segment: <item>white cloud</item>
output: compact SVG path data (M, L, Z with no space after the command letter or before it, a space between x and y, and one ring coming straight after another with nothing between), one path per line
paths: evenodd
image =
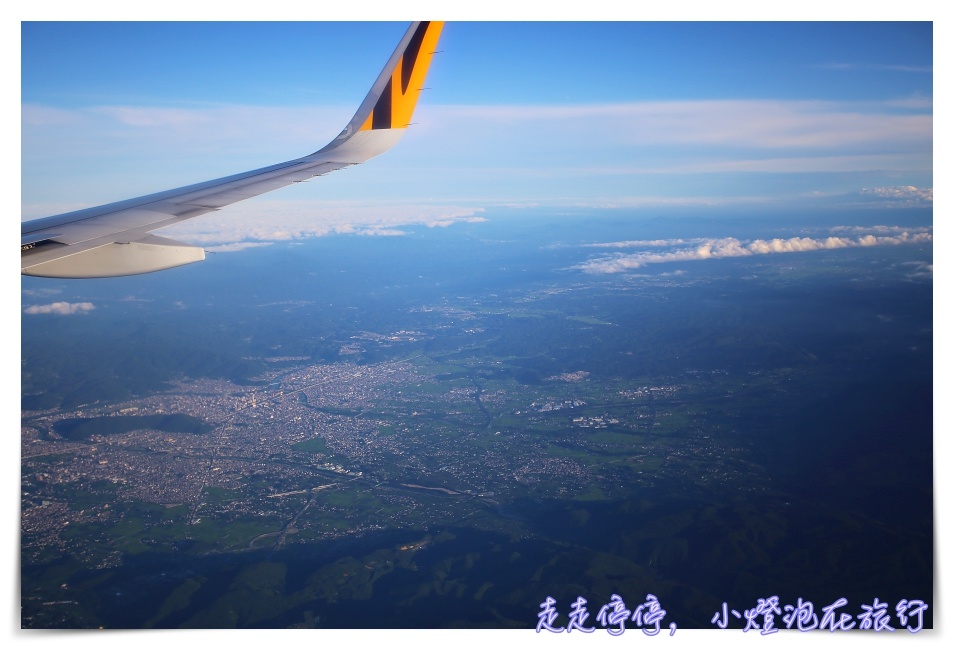
M214 246L205 247L206 252L217 253L236 252L250 248L262 247L271 245L271 242L234 242L236 243L225 244Z
M86 312L95 309L94 304L87 302L80 303L58 302L44 305L35 305L28 307L23 311L27 314L46 314L69 315Z
M617 242L598 243L586 244L585 247L608 248L622 248L645 247L665 247L684 244L697 243L705 240L697 238L687 240L681 239L646 240L632 240Z
M902 226L876 225L872 226L838 226L831 228L831 231L837 233L845 233L859 235L869 234L886 235L901 235L904 233L921 233L929 231L925 228L913 228Z
M22 295L40 298L44 298L61 293L62 290L58 288L47 288L24 289L22 291Z
M169 127L178 128L185 126L203 127L214 123L215 114L211 111L200 112L195 110L125 106L105 106L90 109L91 112L106 116L124 125L138 127Z
M37 105L26 104L21 107L21 119L23 127L42 127L46 128L62 126L74 127L83 122L82 113L73 110Z
M319 146L337 135L344 110L331 107L274 107L227 105L198 107L99 106L71 109L55 108L34 104L24 104L21 108L21 122L27 139L38 138L37 145L50 143L62 138L74 145L94 144L109 151L127 149L142 154L142 147L148 143L150 156L161 155L165 152L177 155L206 151L213 146L231 154L249 149L266 152L278 148ZM97 152L85 151L87 157Z
M768 240L758 239L746 242L733 237L705 240L692 247L663 252L642 252L625 255L621 254L593 259L574 267L588 273L617 273L640 268L649 264L670 262L689 261L768 254L800 252L845 248L927 242L932 241L932 234L926 229L910 229L891 235L864 234L856 238L833 236L825 238L795 237L786 239L776 238ZM671 240L674 244L683 240ZM620 242L628 244L633 242Z
M830 63L816 66L823 69L851 71L858 70L867 71L865 70L904 72L921 73L928 74L933 71L933 67L929 66L917 66L898 64L870 64L848 63Z
M897 111L895 106L886 102L856 102L753 100L690 100L679 101L563 106L445 106L433 109L429 118L441 121L443 128L466 122L470 133L482 133L485 127L497 132L506 126L508 133L562 132L562 137L540 142L543 146L563 146L576 143L579 138L588 138L595 146L604 144L720 146L734 148L839 151L861 147L867 152L884 148L909 150L913 146L930 145L933 135L933 115Z
M401 228L413 226L447 227L455 223L485 221L479 215L481 208L440 205L364 205L341 202L326 202L258 199L230 206L228 210L181 223L163 230L162 235L199 245L208 245L211 252L226 252L240 250L247 247L282 241L294 241L336 234L350 234L368 236L400 236L407 233Z
M929 204L933 203L933 188L920 188L913 186L895 186L891 187L884 187L864 188L858 192L863 197L872 198L879 201L884 201L915 204Z
M933 264L925 262L906 262L904 266L910 266L914 269L908 274L908 278L933 278Z

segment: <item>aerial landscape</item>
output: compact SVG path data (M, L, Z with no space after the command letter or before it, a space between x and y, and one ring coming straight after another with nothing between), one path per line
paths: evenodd
M475 73L476 45L494 26L448 23L420 111L421 128L376 161L176 226L170 235L205 246L207 260L158 273L88 281L21 277L20 530L20 626L27 629L146 628L504 628L629 633L726 628L758 634L772 629L865 630L907 634L934 626L933 211L931 145L931 24L786 26L777 47L812 73L759 91L771 105L727 86L716 99L680 96L678 76L658 63L658 97L594 90L591 103L521 88L518 60L511 92L541 93L538 98L463 97L458 74ZM201 138L181 170L160 138L188 142L219 119L235 135L247 121L191 96L153 107L142 87L92 102L69 85L57 95L27 75L41 70L41 46L80 28L77 38L119 26L24 23L24 219L214 177L199 170L216 146ZM156 147L159 177L67 198L93 176L82 167L64 188L44 189L38 171L56 155L68 166L82 159L85 133L64 152L50 146L66 123L103 131L112 151L91 154L124 165L126 139ZM615 51L654 26L632 23L582 28ZM367 59L371 77L407 24L368 24L384 43ZM498 32L546 41L565 27L503 22ZM721 38L746 26L693 24L684 39ZM266 157L244 167L255 151L230 150L222 174L274 161ZM621 125L647 121L664 131L671 115L679 137L636 125L632 139L614 137ZM565 158L528 116L535 112L564 139ZM738 62L728 54L714 69L739 84ZM462 172L451 153L460 146L473 153ZM840 82L848 64L856 66L857 88ZM882 50L879 29L893 34L897 50ZM815 47L836 32L846 49ZM236 38L255 25L235 25L221 32ZM585 153L593 143L609 143L593 160ZM565 131L570 122L587 122L593 130ZM531 136L540 149L521 156Z

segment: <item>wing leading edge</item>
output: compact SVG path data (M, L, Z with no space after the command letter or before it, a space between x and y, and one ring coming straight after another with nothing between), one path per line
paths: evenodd
M132 275L167 269L204 259L204 249L150 234L153 230L220 209L224 206L365 161L391 148L404 133L410 122L443 26L443 22L418 22L411 25L352 119L341 133L324 148L301 158L222 178L119 202L21 223L21 273L25 275L65 278L87 278Z

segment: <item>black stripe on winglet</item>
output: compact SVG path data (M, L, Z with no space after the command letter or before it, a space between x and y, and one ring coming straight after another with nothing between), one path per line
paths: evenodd
M402 95L407 93L408 87L415 64L419 55L421 46L425 35L429 26L429 21L424 21L419 25L407 47L403 55L402 65L401 84Z
M383 91L381 96L375 106L372 115L372 129L388 129L392 128L392 85L393 81L389 79Z

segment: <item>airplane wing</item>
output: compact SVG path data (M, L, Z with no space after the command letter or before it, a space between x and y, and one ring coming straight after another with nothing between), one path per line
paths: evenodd
M342 132L326 146L307 156L235 175L105 205L23 222L21 226L21 273L25 275L64 278L87 278L132 275L166 269L205 259L204 249L150 234L153 230L214 211L233 203L365 161L386 151L402 136L409 124L442 29L443 22L418 22L411 25L354 116Z

